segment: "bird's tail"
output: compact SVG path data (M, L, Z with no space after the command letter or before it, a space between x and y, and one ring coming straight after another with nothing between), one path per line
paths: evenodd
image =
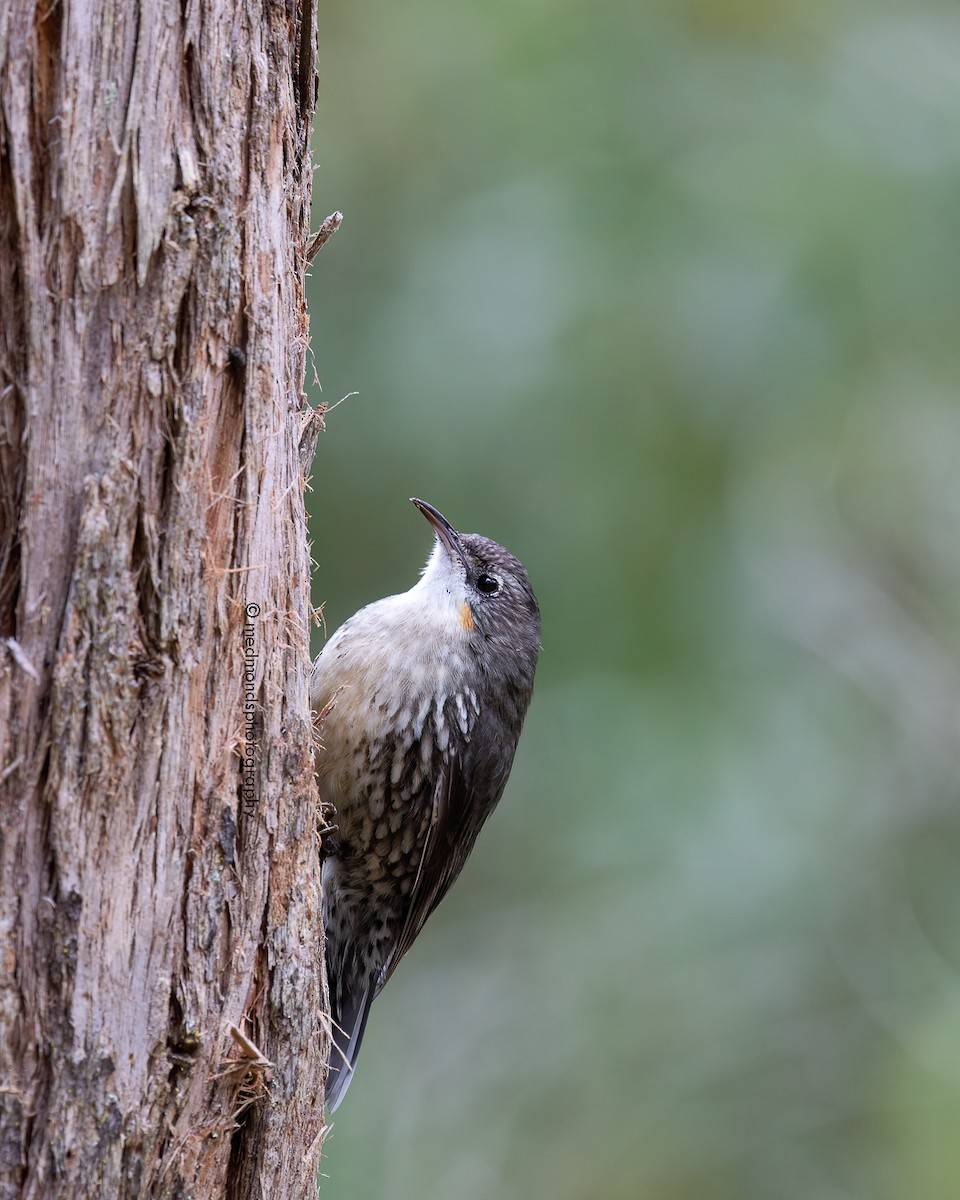
M325 1086L325 1105L327 1114L334 1113L342 1100L352 1079L359 1050L374 994L372 983L356 994L340 997L335 983L331 980L332 1045L329 1071Z

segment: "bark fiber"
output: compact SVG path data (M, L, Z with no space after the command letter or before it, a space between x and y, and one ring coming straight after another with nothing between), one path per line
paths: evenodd
M313 1195L323 1131L322 1086L327 1048L312 730L307 691L310 569L302 494L316 422L302 395L308 332L303 290L311 179L309 140L316 90L314 13L310 1L156 0L7 0L0 12L0 1197L295 1197Z

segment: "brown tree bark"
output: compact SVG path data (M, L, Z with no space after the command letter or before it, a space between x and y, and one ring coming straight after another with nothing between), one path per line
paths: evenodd
M47 0L7 0L0 8L0 970L0 1197L311 1196L323 1133L322 1085L327 1048L308 669L309 569L303 491L318 421L302 395L308 329L303 290L311 178L309 138L315 99L315 27L311 0Z

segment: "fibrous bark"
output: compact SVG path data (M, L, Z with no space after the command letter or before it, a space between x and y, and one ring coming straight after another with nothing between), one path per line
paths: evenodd
M316 430L302 393L307 334L303 289L311 174L309 134L315 99L315 32L310 2L14 0L0 7L0 977L0 1196L297 1196L313 1194L322 1129L322 1083L327 1047L311 722L307 700L309 581L301 450Z

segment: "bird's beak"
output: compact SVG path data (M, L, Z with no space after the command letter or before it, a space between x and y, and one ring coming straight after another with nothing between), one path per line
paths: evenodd
M469 571L469 564L459 534L446 518L433 506L428 503L417 498L409 498L434 529L439 540L451 556L457 558L462 564L465 570Z

